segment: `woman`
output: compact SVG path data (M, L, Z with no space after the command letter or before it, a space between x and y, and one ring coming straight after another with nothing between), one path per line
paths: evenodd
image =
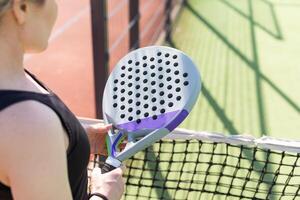
M121 168L101 176L99 169L95 169L92 176L92 195L88 198L87 191L87 167L90 151L89 141L85 132L103 134L111 127L88 127L86 132L76 118L66 107L59 98L33 76L23 68L23 58L25 53L33 53L40 52L46 49L50 33L56 20L57 8L55 0L0 0L0 199L32 200L37 199L41 200L100 199L107 199L111 200L120 199L124 188Z

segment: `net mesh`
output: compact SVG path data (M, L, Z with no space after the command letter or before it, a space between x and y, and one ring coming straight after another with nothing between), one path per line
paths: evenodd
M144 151L136 155L127 162L128 170L127 175L125 199L211 199L214 197L237 199L300 199L299 195L300 185L300 165L299 154L262 149L257 147L238 146L222 143L208 142L204 142L196 140L163 140Z
M123 199L174 199L178 200L193 199L284 199L288 200L295 199L300 199L300 154L278 150L267 149L252 145L237 145L224 142L204 141L196 139L165 139L156 143L152 146L144 151L137 154L126 162L127 170L125 175L126 181L126 187Z

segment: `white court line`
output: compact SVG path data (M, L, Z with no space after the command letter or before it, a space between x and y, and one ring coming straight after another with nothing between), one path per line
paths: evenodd
M49 40L49 44L51 43L61 35L67 30L79 21L86 13L90 11L90 5L86 6L75 15L74 15L65 22L62 26L57 29L56 30L52 35ZM33 55L25 55L24 61L28 61L32 56Z

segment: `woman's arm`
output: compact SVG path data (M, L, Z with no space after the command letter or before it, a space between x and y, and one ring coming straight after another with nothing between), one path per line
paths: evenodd
M65 133L60 121L56 114L48 107L37 102L27 101L12 106L1 112L0 117L1 138L0 143L0 164L2 172L8 177L8 183L12 190L13 195L15 200L25 200L38 199L49 200L58 199L71 200L72 198L70 187L67 174L67 167Z

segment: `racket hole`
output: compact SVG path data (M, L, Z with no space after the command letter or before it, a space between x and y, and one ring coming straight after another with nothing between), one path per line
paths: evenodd
M150 68L151 69L155 69L155 65L151 65Z
M134 80L139 81L140 79L140 77L136 77L136 79Z
M132 64L132 60L130 60L129 59L128 64Z
M120 118L124 119L125 118L125 114L121 114L120 117Z
M162 54L163 53L159 52L158 51L157 56L161 56Z
M129 74L128 79L132 79L132 75L130 75Z
M115 108L119 105L116 103L114 103L113 106Z
M125 89L121 89L121 93L124 93L125 91Z
M117 97L119 96L115 95L114 94L113 99L117 99Z
M147 75L147 71L145 71L144 70L143 75Z
M187 82L186 80L184 83L184 86L188 86L189 84L188 80Z
M140 115L141 113L140 109L139 111L138 109L136 112L137 115Z
M170 61L168 61L167 60L166 65L169 65L170 63Z
M159 79L163 79L163 75L159 75L158 79L159 77Z
M164 68L160 67L159 66L158 71L162 71L163 69Z
M131 91L129 91L128 94L130 96L134 93Z
M188 77L188 73L184 73L183 76L184 78Z
M174 104L171 102L167 105L170 107L173 107Z
M125 106L123 105L119 108L122 110L126 109L125 108Z
M171 81L171 77L169 77L168 76L167 81Z
M171 72L171 69L167 69L166 72L169 73Z
M164 99L163 101L162 99L160 102L161 105L164 105L165 103Z
M176 79L175 82L176 84L180 83L180 79Z
M117 78L116 80L115 78L114 83L117 84L118 82Z
M130 116L128 119L130 121L134 120L132 119L134 118Z
M172 94L168 94L168 98L172 98L174 96Z
M137 67L140 63L141 62L136 62L135 64Z
M162 59L160 59L159 58L158 63L162 63Z
M149 113L147 111L145 114L144 112L144 117L149 117Z
M142 103L138 101L137 103L136 101L136 106L140 106L141 104Z
M141 123L141 119L139 119L136 121L138 125L139 124Z
M130 72L134 69L130 67L131 68L128 68L129 73Z
M155 73L151 73L151 77L155 77Z
M163 83L160 83L159 86L160 87L162 88L164 85Z
M152 62L155 60L154 57L151 57L150 60Z
M122 102L125 101L125 97L122 97L121 100Z
M156 111L157 109L156 105L155 107L154 105L152 108L153 111Z
M182 100L181 99L181 97L179 96L175 99L178 101Z
M157 115L153 115L152 119L153 117L153 120L156 120L157 119Z
M122 78L126 76L125 75L123 72L121 75Z
M115 86L113 90L116 92L118 90L117 86L116 88Z
M147 67L147 64L145 63L144 62L143 67Z
M174 66L177 67L179 65L176 61L176 63L174 63Z
M157 99L156 98L152 98L151 100L153 103L156 102Z
M143 60L146 60L147 58L147 56L143 56Z
M135 89L136 87L136 89L140 89L140 85L136 85Z
M166 52L165 57L169 57L170 55L171 54L167 53Z
M149 80L145 79L144 78L143 83L147 83L148 81Z
M175 55L174 54L173 59L177 59L178 57L179 56Z
M128 111L128 112L132 112L133 110L133 108L129 108Z
M147 95L146 95L142 98L145 100L146 100L150 97Z
M132 85L134 84L130 83L129 82L128 87L132 87Z
M179 88L178 86L176 89L176 92L180 92L181 90L180 86Z
M179 75L179 71L177 69L174 73L175 75Z
M161 109L160 112L161 114L165 113L165 109Z
M131 100L130 98L128 101L129 104L132 104L133 102L132 98Z
M138 99L140 97L140 93L137 93L136 96Z
M166 87L168 88L166 89L171 90L172 88L172 86L170 85Z
M164 94L164 92L162 91L158 94L161 96L165 95Z
M143 91L147 92L148 91L148 87L144 87L143 90Z
M152 86L156 84L155 80L154 82L153 80L151 83Z
M134 72L138 74L140 71L139 69L135 69L137 70Z
M144 107L146 109L150 106L147 104L145 104Z
M154 90L153 88L151 91L152 94L155 94L156 92L155 88Z
M122 66L121 69L124 70L127 68L124 66Z

